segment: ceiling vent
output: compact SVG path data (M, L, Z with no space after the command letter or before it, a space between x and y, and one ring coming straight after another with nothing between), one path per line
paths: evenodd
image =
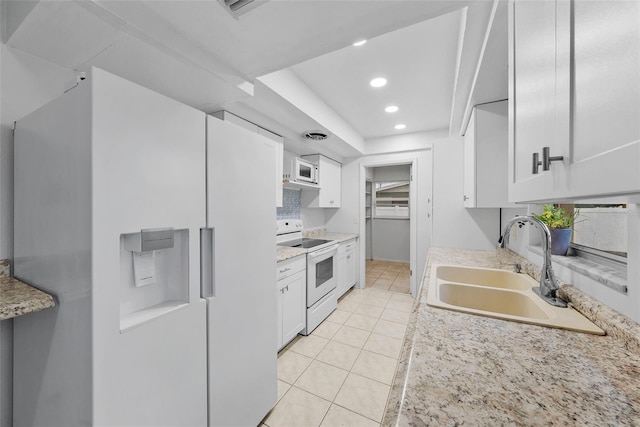
M327 133L317 130L313 130L311 131L307 131L303 133L303 137L307 140L316 141L322 141L327 139L328 137Z
M267 2L269 0L218 0L229 12L233 17L237 19L242 15Z

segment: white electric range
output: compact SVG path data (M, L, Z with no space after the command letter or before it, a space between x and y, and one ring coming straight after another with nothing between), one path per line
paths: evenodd
M305 238L302 234L303 225L302 220L296 219L290 220L277 220L276 225L276 241L279 246L297 247L307 249L307 281L306 292L307 310L306 329L302 332L304 336L310 333L337 308L337 296L336 292L337 280L337 260L338 242L317 238Z

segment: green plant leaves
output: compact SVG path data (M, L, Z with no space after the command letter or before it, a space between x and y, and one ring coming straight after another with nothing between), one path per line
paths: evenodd
M576 208L572 214L567 213L565 209L552 204L544 204L542 214L533 214L533 216L543 222L550 228L558 229L561 228L571 228L579 214L579 210Z

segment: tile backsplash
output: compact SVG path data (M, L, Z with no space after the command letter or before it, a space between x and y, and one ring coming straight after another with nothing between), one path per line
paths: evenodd
M301 191L297 190L285 189L283 191L283 207L277 207L277 220L286 219L300 219L301 203Z

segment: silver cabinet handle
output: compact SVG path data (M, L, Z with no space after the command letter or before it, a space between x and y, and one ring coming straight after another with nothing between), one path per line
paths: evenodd
M538 154L537 152L532 154L532 174L538 174L539 170L539 166L543 164L542 163L539 159L539 152Z
M550 147L543 147L543 155L542 166L544 171L546 171L550 170L550 168L551 162L556 161L563 161L563 156L550 156Z
M467 201L469 200L469 196L464 195L463 197L463 201Z
M291 268L289 267L285 267L287 268L281 269L278 271L281 273L283 273L291 270Z
M351 257L351 255L349 255L345 258L350 259Z

